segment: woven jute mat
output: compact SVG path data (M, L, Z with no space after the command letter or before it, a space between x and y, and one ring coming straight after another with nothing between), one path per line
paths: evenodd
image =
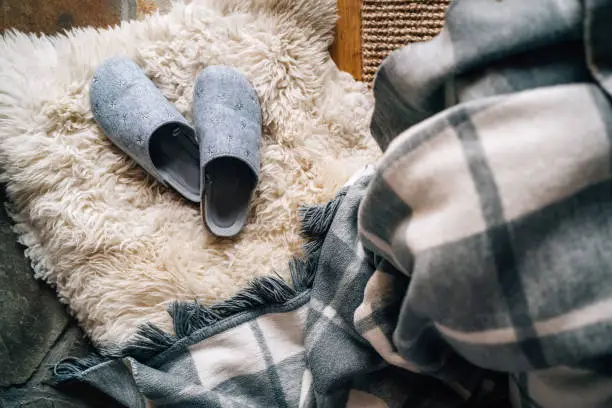
M440 32L443 26L445 13L451 0L361 0L361 32L363 81L371 82L379 65L386 56L394 50L413 42L429 40Z

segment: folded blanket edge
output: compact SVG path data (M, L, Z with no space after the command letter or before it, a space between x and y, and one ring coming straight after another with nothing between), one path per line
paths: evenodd
M183 301L172 302L167 309L173 321L174 334L169 333L150 323L146 323L139 327L134 337L125 344L107 347L82 358L71 357L64 359L52 367L53 373L51 385L58 386L74 381L79 381L88 370L112 360L126 357L130 357L140 362L146 363L158 355L171 349L181 340L198 334L239 314L288 303L312 287L322 246L337 211L346 194L346 186L331 200L326 204L305 206L301 207L298 212L302 236L305 240L303 256L295 256L289 263L291 283L289 284L278 275L260 277L251 281L248 286L229 299L209 306L202 305L195 299L189 302Z

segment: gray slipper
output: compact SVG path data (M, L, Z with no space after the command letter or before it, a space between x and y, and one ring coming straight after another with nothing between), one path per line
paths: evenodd
M261 109L256 93L246 78L238 71L230 67L212 66L199 73L195 83L193 111L196 133L200 147L201 200L204 220L213 234L223 237L230 237L239 233L246 221L250 199L259 179L260 157L260 141L262 124Z
M196 202L200 201L199 171L199 156L193 128L133 61L124 57L113 57L102 63L96 70L91 83L90 98L92 114L110 140L154 177L164 185L172 187L190 201Z

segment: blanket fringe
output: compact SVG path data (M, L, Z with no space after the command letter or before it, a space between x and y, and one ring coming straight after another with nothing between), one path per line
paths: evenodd
M301 222L301 235L308 240L304 247L305 257L292 259L289 263L291 286L277 275L258 278L252 281L247 288L226 301L208 306L203 305L196 301L190 302L172 302L167 311L172 316L175 335L167 333L153 324L148 323L140 327L132 340L120 347L108 347L100 350L102 356L96 354L82 359L69 358L57 364L54 369L54 379L58 384L78 379L85 370L106 361L116 358L131 357L140 362L144 362L173 346L178 341L227 318L243 312L255 310L268 306L282 304L294 298L299 294L312 287L320 253L326 235L330 228L335 215L346 193L341 191L334 199L324 205L304 207L298 211Z
M326 204L306 207L302 207L298 213L301 220L301 235L307 239L307 243L303 246L307 257L318 252L323 244L324 239L331 225L338 208L346 192L342 191L337 195L335 199L330 201Z
M64 360L53 367L53 382L58 383L62 383L80 377L84 371L107 361L107 359L97 354L92 354L88 356L80 359L71 357Z

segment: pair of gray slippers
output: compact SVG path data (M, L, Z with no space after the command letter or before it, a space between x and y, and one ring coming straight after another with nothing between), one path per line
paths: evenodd
M261 109L256 93L246 78L235 69L223 66L211 66L199 73L195 81L193 107L194 129L132 60L124 57L114 57L107 60L97 68L91 83L90 98L93 116L109 139L162 184L173 188L187 199L200 204L204 220L213 234L223 237L231 237L239 233L246 221L250 199L258 182L260 165Z

